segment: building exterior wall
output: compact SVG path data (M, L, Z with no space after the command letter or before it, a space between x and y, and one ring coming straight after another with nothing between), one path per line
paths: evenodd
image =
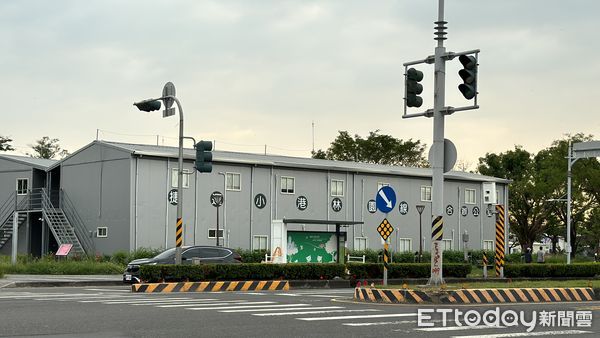
M33 170L31 166L0 158L0 206L4 205L5 202L13 206L26 197L22 196L16 196L16 202L13 194L16 190L17 179L28 179L28 189L30 189L33 182ZM28 230L27 221L21 225L18 231L18 253L27 253L28 247ZM9 255L12 249L12 238L0 250L0 254ZM0 222L4 224L8 217L13 217L11 213L10 215L2 214L1 216Z
M131 157L129 153L98 143L94 143L83 149L73 156L61 163L61 187L72 202L88 229L94 233L93 240L98 253L111 253L118 250L128 250L130 246L130 173ZM107 238L97 238L95 232L98 227L107 227Z

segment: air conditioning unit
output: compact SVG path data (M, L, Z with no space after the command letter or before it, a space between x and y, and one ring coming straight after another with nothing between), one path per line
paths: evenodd
M496 182L484 182L483 185L483 203L486 204L497 204Z

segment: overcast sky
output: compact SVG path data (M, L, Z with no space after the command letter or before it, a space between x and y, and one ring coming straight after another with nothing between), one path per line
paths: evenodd
M154 143L176 145L178 118L163 119L160 113L141 113L131 104L135 101L159 96L166 81L173 81L184 110L186 136L216 141L216 149L249 152L266 152L296 156L310 156L313 120L315 149L326 149L341 129L364 137L374 129L401 139L418 139L431 146L433 119L423 118L403 119L404 64L434 54L433 22L437 20L437 0L345 1L148 1L0 1L0 53L2 113L0 135L12 138L17 155L30 151L30 145L43 136L59 139L62 146L72 152L95 139L98 128L100 139L125 142ZM568 133L600 134L598 111L600 64L598 36L600 1L594 0L446 0L445 16L449 29L445 45L448 51L479 50L479 109L446 116L446 137L456 144L459 159L474 163L487 152L501 152L522 144L528 151L538 151ZM455 107L471 104L458 94L458 59L447 63L446 104ZM425 74L423 109L433 105L433 65L420 65Z

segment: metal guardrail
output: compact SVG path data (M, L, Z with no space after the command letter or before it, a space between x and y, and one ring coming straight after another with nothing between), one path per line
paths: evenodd
M354 262L365 263L366 261L366 257L365 255L359 256L352 256L348 255L346 256L347 260L345 261L350 262Z

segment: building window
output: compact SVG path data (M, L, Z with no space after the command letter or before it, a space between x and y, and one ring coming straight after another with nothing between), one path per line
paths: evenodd
M28 190L28 179L26 178L18 178L16 182L16 190L18 195L23 195L27 194Z
M500 191L498 188L496 191L496 204L502 204L500 198Z
M331 196L344 196L344 181L342 180L336 180L332 179L331 182Z
M281 179L281 193L286 194L294 194L295 188L295 178L282 176Z
M476 202L476 193L475 189L465 189L465 203L468 204L475 204Z
M483 250L489 251L493 251L494 249L494 241L490 240L484 240L483 243ZM490 259L489 257L488 260Z
M442 246L444 251L448 250L452 250L452 239L443 239L442 242Z
M253 250L266 250L267 248L267 236L265 235L254 235L253 238Z
M208 238L216 238L217 230L218 229L208 229ZM219 238L223 238L223 229L219 229L218 231L219 235Z
M100 238L107 238L107 227L97 227L97 237Z
M401 252L412 252L412 239L410 238L399 238L398 243L398 251Z
M432 200L432 187L430 186L421 186L421 201L424 202L431 202Z
M173 168L172 170L171 185L173 188L177 188L178 184L178 168ZM189 175L191 175L190 171L184 168L183 172L183 176L182 187L185 188L189 188Z
M366 237L356 237L354 241L354 250L366 250L368 247L368 238Z
M377 184L377 191L379 191L382 187L386 186L390 186L390 184L389 183L379 182Z
M226 173L226 190L231 191L241 191L241 174L237 173Z

